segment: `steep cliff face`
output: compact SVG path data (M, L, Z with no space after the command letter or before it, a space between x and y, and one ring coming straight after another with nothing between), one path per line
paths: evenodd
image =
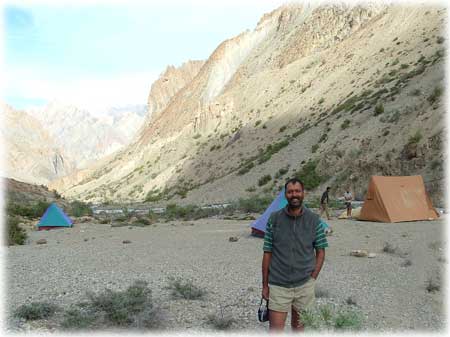
M152 118L156 118L166 107L169 102L178 91L191 82L193 78L197 75L204 63L204 61L189 61L182 64L181 67L177 68L169 65L156 81L152 84L148 99L147 109L148 111L148 115Z
M314 182L309 191L318 193L324 184L331 185L337 195L348 185L359 197L363 196L370 174L422 174L435 200L442 200L443 159L442 144L444 106L442 102L445 51L444 44L445 10L437 7L411 6L383 6L367 4L363 6L328 5L318 6L286 5L264 16L253 31L244 33L219 45L191 81L178 90L158 113L151 118L134 143L84 174L82 180L64 184L63 193L89 200L174 200L178 202L221 202L256 193L275 193L288 176L299 175Z
M74 163L72 159L64 154L61 148L55 145L55 141L43 127L40 122L25 112L13 109L7 105L2 105L2 110L4 113L4 125L2 125L2 137L6 146L6 172L7 176L25 182L41 184L46 184L50 181L69 174L74 168Z

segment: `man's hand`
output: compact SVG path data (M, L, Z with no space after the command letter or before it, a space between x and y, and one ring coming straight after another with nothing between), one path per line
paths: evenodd
M269 287L267 286L263 286L262 293L262 297L266 300L270 299L269 298Z

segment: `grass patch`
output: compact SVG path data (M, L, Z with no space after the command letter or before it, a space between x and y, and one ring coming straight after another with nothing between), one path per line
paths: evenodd
M220 307L220 314L212 314L208 315L207 319L207 323L214 327L215 329L220 330L226 330L230 329L235 320L231 315L224 315L223 309L224 308Z
M171 296L176 299L179 298L190 300L196 300L203 299L206 294L206 291L202 289L197 286L190 280L184 280L181 278L175 278L171 277L169 280L169 284L167 289L171 290Z
M54 304L46 302L34 302L22 305L18 307L14 313L15 316L26 320L35 320L48 318L52 316L60 308Z
M304 325L306 331L310 330L324 330L328 331L333 330L338 332L344 330L360 330L361 328L363 318L361 313L354 309L343 307L334 307L328 304L329 305L321 305L311 309L304 310L300 315L300 319Z

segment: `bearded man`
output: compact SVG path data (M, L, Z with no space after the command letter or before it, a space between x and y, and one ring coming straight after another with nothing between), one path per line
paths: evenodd
M304 206L303 201L305 195L304 186L301 180L294 178L287 181L285 185L285 196L288 202L287 207L272 213L268 221L264 239L262 269L263 286L262 291L262 297L268 301L269 315L269 328L273 331L280 331L284 329L287 314L291 310L291 326L293 330L304 331L304 326L300 319L302 311L312 306L315 301L315 284L325 258L325 248L329 246L318 216Z

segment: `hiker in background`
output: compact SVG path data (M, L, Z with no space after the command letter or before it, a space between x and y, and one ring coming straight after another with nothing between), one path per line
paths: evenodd
M320 202L320 216L321 218L324 211L326 215L328 220L331 220L331 218L329 214L328 206L329 202L329 192L331 188L329 187L327 187L325 192L322 194Z
M344 194L344 199L346 207L347 213L347 217L350 218L352 214L352 203L351 203L353 199L352 193L351 193L348 188L347 190Z
M319 217L303 205L304 193L304 185L299 179L294 178L287 181L285 185L285 196L288 203L286 207L272 213L269 218L267 225L264 239L262 269L263 286L262 291L262 297L268 301L269 315L269 330L274 331L283 331L288 312L291 311L291 325L293 330L304 331L304 326L300 319L300 313L314 304L315 300L315 283L323 264L325 256L325 248L329 246L322 226Z

